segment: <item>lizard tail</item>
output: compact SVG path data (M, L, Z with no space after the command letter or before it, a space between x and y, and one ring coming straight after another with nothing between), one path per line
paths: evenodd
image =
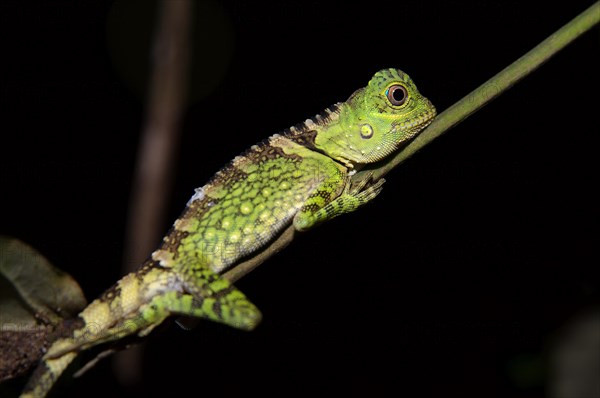
M70 352L59 357L50 359L43 359L36 369L34 371L19 398L44 398L49 392L58 378L70 363L74 360L78 353Z

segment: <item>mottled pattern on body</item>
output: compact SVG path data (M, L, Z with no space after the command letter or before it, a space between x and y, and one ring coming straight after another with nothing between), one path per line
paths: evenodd
M200 263L208 265L214 272L220 272L228 266L266 244L286 226L305 203L311 192L332 173L342 174L340 167L322 154L316 153L302 156L298 155L304 148L283 136L277 136L264 143L258 145L244 155L239 157L221 172L228 173L234 168L237 175L244 175L239 179L225 179L225 183L210 183L203 187L203 197L192 202L180 218L175 223L175 229L186 232L186 236L181 239L175 259L194 253ZM333 196L338 192L332 192L326 196Z

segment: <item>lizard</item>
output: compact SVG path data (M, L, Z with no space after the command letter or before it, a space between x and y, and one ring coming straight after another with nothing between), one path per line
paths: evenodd
M81 351L132 336L143 338L170 316L181 315L207 319L245 330L254 329L261 320L261 313L241 291L220 275L241 259L249 256L273 240L292 223L296 231L306 231L323 222L357 209L375 198L382 189L383 179L351 184L350 177L362 166L382 160L413 138L431 122L436 114L435 106L420 93L411 78L399 69L385 69L376 73L363 88L358 89L344 102L338 102L314 117L269 137L235 158L213 176L207 184L197 189L159 247L137 270L125 276L84 309L49 347L24 388L21 398L44 398L65 369Z

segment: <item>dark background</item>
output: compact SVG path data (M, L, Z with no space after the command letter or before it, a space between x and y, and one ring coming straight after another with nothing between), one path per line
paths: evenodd
M575 42L526 79L389 174L382 195L368 207L299 236L292 245L237 283L262 311L265 320L255 332L245 333L207 322L189 333L173 326L154 335L146 346L142 384L130 387L118 385L108 359L64 389L63 397L142 397L154 393L237 396L253 393L491 397L540 397L549 394L553 350L568 324L600 303L599 283L593 276L599 264L598 123L598 28ZM495 1L474 3L409 1L345 2L296 1L257 6L254 2L228 1L205 5L196 30L190 102L185 116L165 232L193 192L230 159L249 146L348 97L379 69L398 66L410 75L441 112L588 7L592 1L544 2ZM86 1L1 1L0 6L1 67L0 82L0 234L15 236L31 244L79 282L90 300L121 277L125 220L144 107L155 3Z

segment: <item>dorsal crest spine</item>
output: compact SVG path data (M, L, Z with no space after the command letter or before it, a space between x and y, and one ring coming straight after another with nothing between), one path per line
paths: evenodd
M339 115L341 106L341 103L337 103L327 108L322 112L316 115L312 118L306 119L305 121L295 125L289 128L284 130L281 134L292 139L296 136L302 135L313 130L317 128L325 125L336 119Z

